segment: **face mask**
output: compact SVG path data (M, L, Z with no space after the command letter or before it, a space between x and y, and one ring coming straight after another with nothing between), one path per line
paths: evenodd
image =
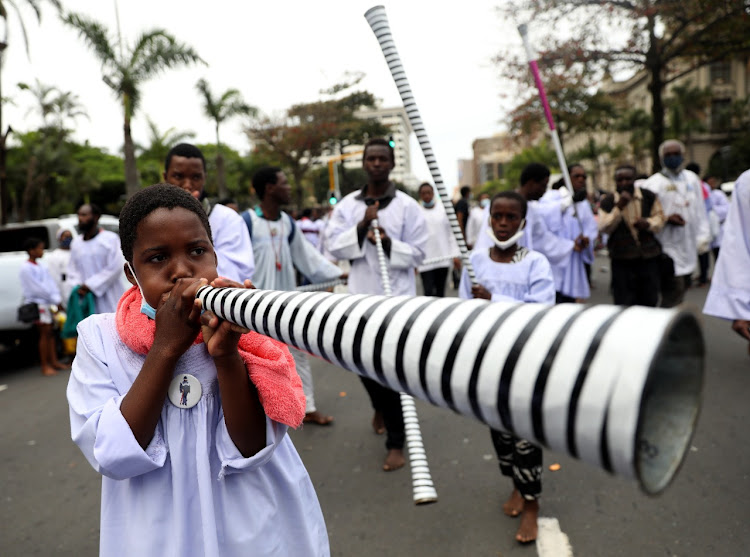
M480 205L482 208L486 208L490 204L490 200L489 198L485 198L481 200L480 201Z
M72 238L66 238L62 240L61 240L59 244L59 247L63 249L69 249L72 241Z
M496 246L502 250L506 250L514 245L520 240L524 233L525 223L525 219L522 219L521 223L517 232L512 237L507 240L503 241L498 240L495 236L492 230L491 226L486 229L486 233L492 240Z
M435 203L435 200L434 199L429 202L421 201L421 204L426 208L430 208L434 207Z
M683 162L683 158L682 155L668 155L663 158L663 162L664 166L671 170L675 170L679 168Z
M132 275L135 280L141 294L142 298L140 312L148 317L153 320L155 320L156 313L156 309L151 306L146 300L145 296L133 268L129 262L126 263Z

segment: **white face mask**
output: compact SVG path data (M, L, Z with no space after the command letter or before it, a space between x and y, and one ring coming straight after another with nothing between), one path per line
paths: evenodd
M524 233L525 223L525 219L522 219L521 223L517 232L511 237L507 240L503 241L498 240L495 236L490 225L486 230L487 235L489 236L497 247L502 250L506 250L514 245L520 240Z

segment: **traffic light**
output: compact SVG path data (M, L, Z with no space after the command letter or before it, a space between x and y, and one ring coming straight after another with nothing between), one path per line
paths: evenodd
M392 135L389 138L389 139L388 143L391 148L395 148L396 144Z
M337 201L337 198L335 194L331 194L329 198L329 204L332 206L336 205Z

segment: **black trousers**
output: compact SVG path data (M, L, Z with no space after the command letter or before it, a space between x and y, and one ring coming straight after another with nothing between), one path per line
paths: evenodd
M536 500L541 494L542 458L542 449L526 440L504 432L490 429L491 438L498 457L500 470L503 475L512 478L515 487L526 500Z
M615 304L627 306L636 305L656 307L659 296L661 276L661 271L658 257L647 259L611 259L612 289Z
M405 433L400 395L399 393L387 388L368 378L360 376L361 381L368 393L373 408L381 413L383 417L387 434L386 441L386 449L403 449L405 440Z
M445 291L446 281L449 269L448 266L427 271L425 271L420 273L423 285L424 296L445 297Z

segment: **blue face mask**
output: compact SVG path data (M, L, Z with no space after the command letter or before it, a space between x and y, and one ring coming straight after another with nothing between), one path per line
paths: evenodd
M490 205L490 199L488 198L482 198L484 199L480 200L480 207L485 208Z
M682 155L668 155L663 158L663 162L664 166L671 170L675 170L678 169L684 160Z
M72 241L72 238L65 238L60 241L59 246L60 248L65 249L69 249Z
M131 273L136 282L142 297L140 312L146 315L149 319L155 320L156 313L156 309L151 306L146 300L145 296L133 268L129 262L126 262Z
M435 205L435 201L434 199L429 202L421 201L421 204L426 208L431 208Z

